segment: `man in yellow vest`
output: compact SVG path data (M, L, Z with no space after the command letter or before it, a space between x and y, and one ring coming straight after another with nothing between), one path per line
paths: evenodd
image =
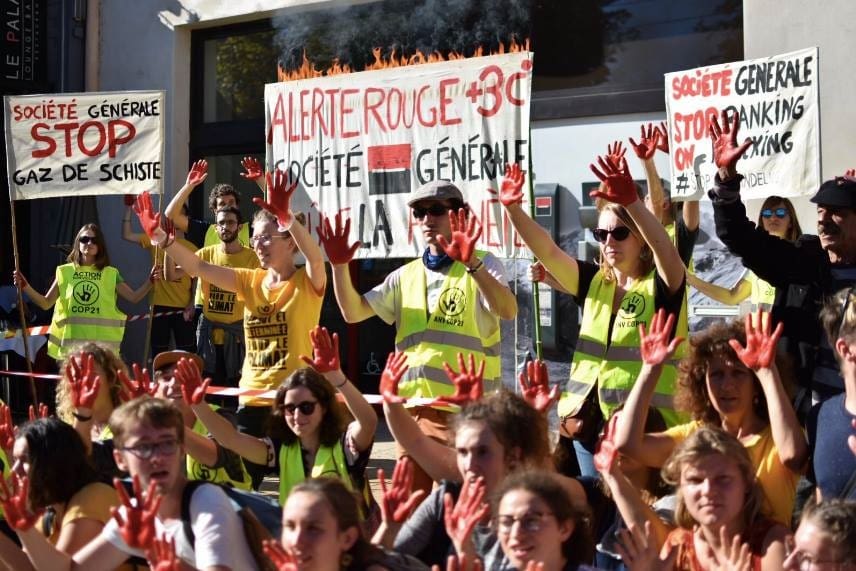
M458 352L475 354L477 361L485 360L485 392L501 388L500 337L500 319L513 319L517 312L516 298L508 287L503 265L492 254L473 249L481 231L467 221L470 212L459 189L449 181L438 180L427 183L416 190L407 203L427 245L422 257L392 272L380 285L363 295L358 293L351 282L348 265L359 245L349 245L347 233L337 221L335 233L328 224L320 238L332 266L336 299L346 321L353 324L377 315L388 324L396 324L396 349L406 354L409 369L399 384L399 394L408 398L449 396L455 389L444 372L443 363L455 363ZM416 405L409 410L425 434L443 443L447 443L448 410ZM431 478L417 469L413 489L431 489Z

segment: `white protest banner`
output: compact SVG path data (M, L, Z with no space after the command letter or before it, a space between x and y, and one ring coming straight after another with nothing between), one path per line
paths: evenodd
M677 200L698 199L712 186L716 172L708 130L711 117L725 109L730 115L737 110L741 116L738 144L749 137L753 143L738 164L738 170L745 177L740 187L743 198L759 198L771 195L794 196L813 194L820 184L819 104L818 93L818 51L816 47L781 55L666 74L665 79L666 100L671 158L671 196Z
M268 84L265 91L268 165L290 173L299 183L292 209L307 213L307 226L313 234L320 215L332 216L339 212L352 219L351 239L363 242L357 257L416 257L426 245L407 205L411 193L424 183L438 179L452 180L460 189L484 229L478 247L506 258L526 253L505 215L496 195L505 163L520 163L525 171L529 169L529 114L532 56L528 51L515 53Z
M13 96L4 97L5 129L10 195L13 200L85 195L138 194L145 190L155 193L162 193L163 175L164 91L114 92Z

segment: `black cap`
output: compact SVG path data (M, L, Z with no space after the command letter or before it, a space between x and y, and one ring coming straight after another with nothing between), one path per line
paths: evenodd
M856 209L856 182L844 177L837 177L823 183L815 195L809 200L813 203L824 206L839 207Z

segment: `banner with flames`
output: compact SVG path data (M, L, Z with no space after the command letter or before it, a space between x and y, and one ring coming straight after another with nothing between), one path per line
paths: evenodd
M528 254L500 206L497 193L506 163L518 163L529 170L529 111L533 53L521 52L295 80L267 85L265 90L267 167L288 171L299 183L292 208L307 214L307 227L314 233L320 214L331 217L340 212L352 220L351 239L362 242L357 258L417 257L425 247L418 224L406 206L411 194L424 183L438 179L452 180L461 190L483 230L478 247L502 257L516 257Z

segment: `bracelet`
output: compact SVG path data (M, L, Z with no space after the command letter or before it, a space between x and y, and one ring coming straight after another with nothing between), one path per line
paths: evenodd
M469 274L474 274L481 269L484 265L484 264L483 260L479 260L478 264L474 267L470 268L469 267L465 270Z
M72 414L74 418L78 420L78 421L85 422L93 420L91 415L88 416L82 415L76 412L73 412Z
M345 377L343 381L343 382L338 385L334 385L334 388L339 389L349 382L347 377Z

